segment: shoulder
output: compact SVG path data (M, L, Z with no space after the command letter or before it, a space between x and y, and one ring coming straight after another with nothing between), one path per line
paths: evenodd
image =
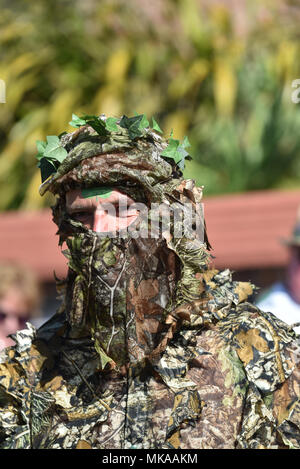
M233 281L231 272L227 269L221 272L211 271L206 274L205 285L208 300L205 309L208 310L204 313L208 321L215 323L222 340L236 352L246 371L248 380L254 383L262 392L271 392L291 374L293 368L290 357L289 349L298 350L295 332L285 323L272 314L261 310L251 302L255 291L256 287L248 282Z
M26 329L19 331L14 335L15 345L2 350L0 356L0 447L12 449L21 448L30 448L29 434L30 434L29 424L31 417L31 411L32 401L43 400L48 399L48 393L43 393L42 399L36 391L40 389L40 384L41 374L45 366L49 366L49 362L53 362L53 354L47 342L47 338L51 339L59 327L59 325L53 326L57 319L42 327L41 335L29 322Z
M0 388L8 394L15 395L19 393L22 395L25 388L32 386L38 381L40 372L45 361L48 360L51 354L51 350L48 344L57 333L62 326L62 318L55 316L46 323L38 330L31 324L27 322L27 328L16 332L12 337L15 341L15 345L2 350L0 354Z
M293 351L292 355L295 356L294 352L299 351L299 346L296 340L296 335L288 325L277 318L273 314L264 312L254 305L248 302L243 302L235 306L223 320L219 322L219 329L225 341L235 348L237 353L245 368L248 377L251 382L255 383L256 387L264 393L274 391L278 385L282 383L289 377L293 370L294 364L291 360L291 351Z
M238 305L231 311L225 319L219 322L219 329L225 341L230 344L230 348L235 350L244 369L249 386L246 409L244 427L251 429L250 416L256 414L259 409L263 424L260 425L260 430L256 432L257 435L264 434L264 428L271 424L270 428L277 429L273 436L280 446L280 439L286 447L299 448L299 424L300 410L299 389L300 367L300 349L299 342L295 333L287 324L281 321L273 314L264 312L250 303L246 302ZM278 442L275 433L280 435ZM245 430L243 437L247 434Z

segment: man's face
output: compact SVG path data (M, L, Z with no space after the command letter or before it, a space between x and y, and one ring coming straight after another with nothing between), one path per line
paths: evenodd
M90 191L86 190L71 190L66 193L66 206L68 214L75 220L80 222L88 228L96 232L106 232L117 231L126 228L138 217L139 213L132 205L136 202L127 195L113 188L107 188L107 192L103 190L103 186L98 188L94 188Z

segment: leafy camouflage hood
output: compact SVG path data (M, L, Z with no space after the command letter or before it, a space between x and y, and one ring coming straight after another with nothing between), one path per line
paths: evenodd
M299 447L299 366L299 350L289 327L270 314L261 311L248 302L254 288L249 282L233 282L230 270L219 272L208 268L207 244L194 231L175 237L176 217L170 217L168 230L159 230L156 237L134 237L133 230L123 237L101 236L70 217L66 211L65 194L69 189L80 188L91 193L94 186L105 185L114 186L151 208L144 219L142 212L130 226L145 228L154 211L152 201L169 203L175 201L182 213L201 200L201 190L182 178L180 164L184 158L179 142L166 141L147 127L144 117L100 120L89 115L82 119L72 116L79 131L59 137L47 137L47 143L40 143L39 156L43 177L42 192L48 189L58 195L53 217L59 227L60 243L66 241L68 248L69 270L63 304L55 316L37 331L32 326L16 334L16 347L9 348L0 362L2 412L0 420L1 436L5 435L1 448L86 448L113 449L266 448Z
M59 196L53 209L54 219L59 228L60 243L67 242L68 250L64 252L69 261L69 271L66 283L65 308L70 328L70 336L77 337L91 334L103 368L111 366L120 369L128 364L154 360L165 347L181 319L174 314L175 309L184 303L197 299L203 290L202 275L207 269L209 257L201 235L195 230L179 238L173 237L175 220L171 215L168 232L160 232L156 238L135 238L130 232L122 237L101 236L71 218L66 211L65 192L77 188L84 189L103 185L113 187L127 194L137 202L144 203L149 209L145 218L140 216L134 224L135 228L148 225L153 217L152 203L174 205L183 212L200 204L202 193L201 188L196 188L192 180L184 180L176 159L164 155L170 144L155 131L150 129L133 138L127 128L107 136L99 135L91 125L84 125L75 132L61 136L61 143L67 154L57 170L41 185L40 192L48 190Z

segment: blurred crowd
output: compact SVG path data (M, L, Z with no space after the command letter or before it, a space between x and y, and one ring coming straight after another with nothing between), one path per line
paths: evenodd
M257 305L264 311L271 312L274 314L280 319L293 327L298 334L300 333L300 209L299 211L298 218L290 238L283 241L289 252L289 260L284 278L277 282L264 292L258 299Z
M9 346L14 345L14 340L9 336L19 330L26 328L26 322L30 322L38 327L42 320L42 313L40 309L41 303L41 290L38 280L33 272L29 269L23 266L8 262L0 262L0 349Z

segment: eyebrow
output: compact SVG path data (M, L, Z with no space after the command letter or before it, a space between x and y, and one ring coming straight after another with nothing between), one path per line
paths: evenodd
M92 211L90 205L89 207L85 207L80 205L73 205L75 206L67 207L67 212L69 213L73 213L77 211Z

